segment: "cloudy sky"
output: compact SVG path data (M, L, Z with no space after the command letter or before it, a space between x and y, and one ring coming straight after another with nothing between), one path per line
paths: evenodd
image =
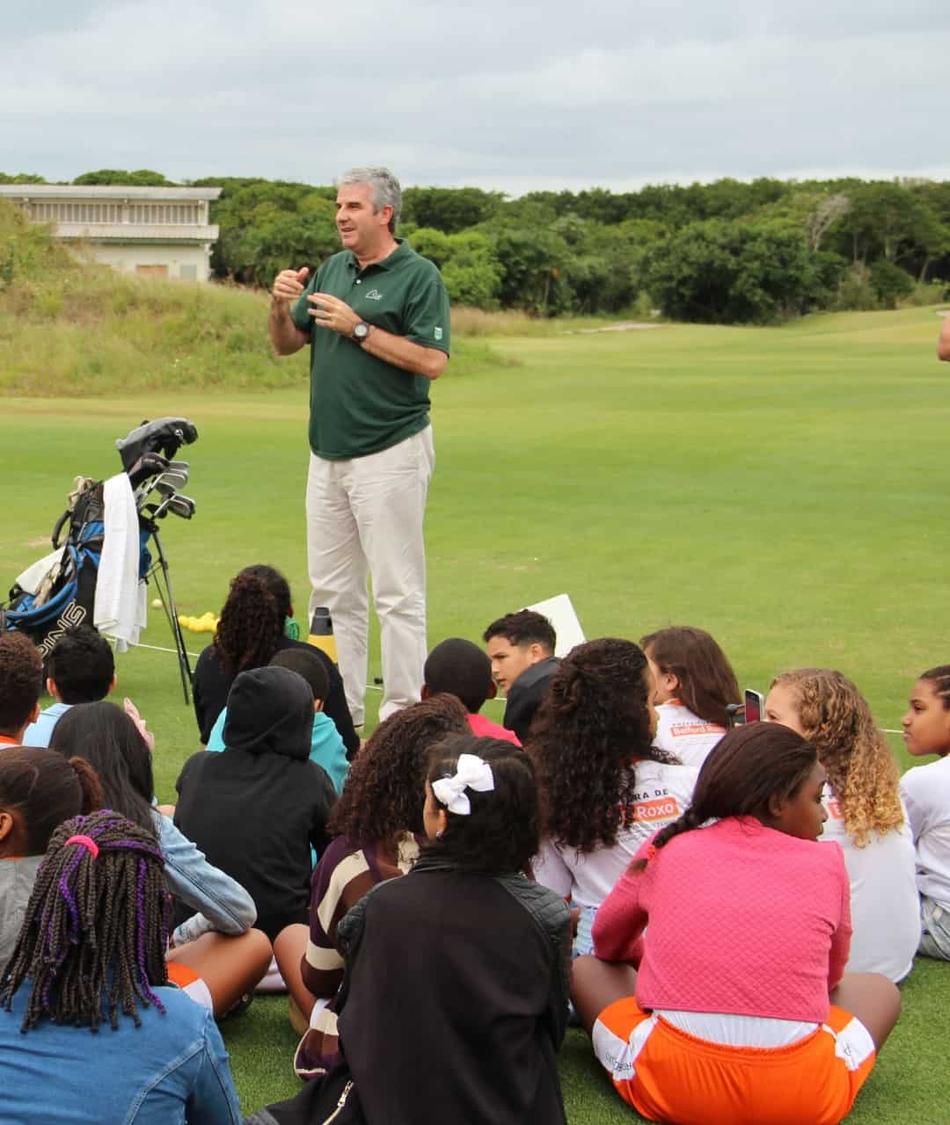
M96 168L154 168L177 180L221 173L327 183L352 163L388 163L407 184L475 185L517 193L534 188L635 187L646 183L766 175L925 175L950 179L950 0L588 0L472 0L362 0L358 3L245 0L48 0L40 5L4 4L0 50L0 170L67 179Z

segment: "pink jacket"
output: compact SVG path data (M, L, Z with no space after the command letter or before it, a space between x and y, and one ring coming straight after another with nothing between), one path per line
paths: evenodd
M655 852L642 873L624 873L597 913L593 929L595 955L606 961L634 961L639 951L637 940L647 925L635 996L641 1007L757 1016L814 1022L827 1019L830 992L840 980L848 957L851 933L849 883L840 847L797 838L767 827L753 817L730 817L704 828L683 833ZM649 842L640 849L637 859L648 855Z

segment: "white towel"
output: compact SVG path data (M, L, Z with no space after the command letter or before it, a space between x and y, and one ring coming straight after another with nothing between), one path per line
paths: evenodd
M32 564L17 577L15 582L22 590L35 595L38 591L40 586L54 566L58 566L66 547L60 547Z
M129 478L125 473L120 473L104 482L104 540L96 586L93 617L96 628L104 635L115 639L118 653L138 643L140 630L145 626L145 591L138 579L140 547L138 515Z

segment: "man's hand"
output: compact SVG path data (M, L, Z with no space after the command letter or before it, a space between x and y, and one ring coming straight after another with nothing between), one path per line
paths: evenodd
M300 297L304 290L309 271L308 266L295 270L291 269L283 270L277 275L272 288L272 296L275 300L294 301Z
M291 316L291 303L297 300L304 291L306 280L310 271L306 266L298 269L289 269L281 271L275 279L272 289L272 300L268 322L271 341L277 355L289 355L298 351L308 343L310 337L295 325Z
M354 310L338 297L327 293L315 293L308 296L307 300L310 305L309 314L313 319L315 325L332 330L345 337L351 337L355 327L361 320Z

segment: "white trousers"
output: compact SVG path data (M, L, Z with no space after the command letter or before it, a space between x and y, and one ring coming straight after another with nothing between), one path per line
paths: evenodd
M376 613L379 619L384 693L379 712L380 720L420 699L426 650L426 574L423 527L427 490L434 467L434 445L431 425L422 431L381 452L347 460L326 460L311 453L306 496L309 577L311 582L310 616L316 607L327 606L332 617L341 674L354 724L364 721L364 698L368 672L368 576L371 580Z

